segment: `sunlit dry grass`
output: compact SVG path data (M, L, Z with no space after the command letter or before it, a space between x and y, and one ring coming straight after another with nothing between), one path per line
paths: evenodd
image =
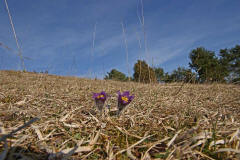
M12 137L7 139L7 147L4 141L0 142L0 152L6 151L6 159L22 158L29 159L125 159L234 159L240 159L240 153L239 143L240 133L240 87L237 85L215 84L184 84L181 89L181 84L154 84L149 85L130 82L123 82L83 79L71 77L63 77L50 75L9 71L0 71L0 137L2 137L35 117L41 118L29 126L19 131ZM136 96L133 101L128 107L126 111L118 118L115 114L117 101L117 90L124 91L128 90ZM103 90L112 96L107 100L107 104L110 105L111 110L106 112L103 116L96 111L92 97L92 92L99 92Z

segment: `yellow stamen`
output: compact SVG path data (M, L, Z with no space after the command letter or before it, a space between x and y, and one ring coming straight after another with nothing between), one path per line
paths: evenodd
M122 99L122 100L126 102L128 102L128 98L124 96L120 98Z
M104 98L104 95L100 95L96 97L98 98L96 99Z

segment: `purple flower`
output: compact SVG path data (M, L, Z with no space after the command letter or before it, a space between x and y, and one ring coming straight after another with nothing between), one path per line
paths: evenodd
M105 92L103 91L99 93L93 93L93 97L95 100L96 107L97 107L100 112L102 112L103 107L105 102L107 98L107 96Z
M121 111L133 100L134 96L135 95L131 95L130 97L130 92L128 91L126 91L121 94L119 90L118 92L118 113L119 115Z
M107 97L106 93L103 91L99 93L93 93L93 98L96 100L94 101L102 100L100 101L105 101Z

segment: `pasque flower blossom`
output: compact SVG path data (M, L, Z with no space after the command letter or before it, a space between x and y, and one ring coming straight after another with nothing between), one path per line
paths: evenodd
M107 98L107 94L103 91L99 93L93 93L93 97L95 101L96 106L99 111L102 112L103 107L105 102Z
M118 114L120 114L125 107L133 100L134 96L135 95L130 95L130 92L128 91L126 91L121 94L120 90L119 92L118 90Z

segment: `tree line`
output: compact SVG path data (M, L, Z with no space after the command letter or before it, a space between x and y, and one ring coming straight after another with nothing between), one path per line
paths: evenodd
M208 50L203 47L199 47L192 50L189 54L189 58L190 60L188 68L183 67L179 67L171 72L173 73L164 72L164 69L160 67L151 67L143 60L137 60L134 66L134 73L132 77L128 77L123 73L117 70L118 69L113 69L109 72L107 74L104 79L108 79L122 81L128 81L128 80L145 83L156 82L168 83L175 82L198 83L209 83L213 82L228 83L240 83L240 45L236 45L235 47L228 49L221 49L219 53L217 54L213 51Z

